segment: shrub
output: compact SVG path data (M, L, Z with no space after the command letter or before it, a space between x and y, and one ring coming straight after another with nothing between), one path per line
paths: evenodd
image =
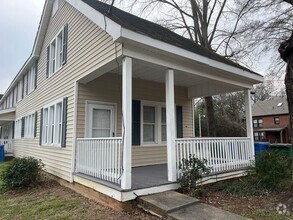
M40 182L41 176L41 172L44 165L41 160L38 160L32 157L25 157L23 158L17 158L12 161L3 171L0 176L2 180L4 188L10 189L15 188L19 188L31 186L34 186Z
M259 180L263 186L264 187L269 190L274 191L278 191L284 189L285 189L290 186L291 182L291 164L290 159L286 158L282 153L277 152L273 150L268 150L270 151L264 151L259 154L256 163L255 169L256 175Z
M179 164L179 168L182 172L182 176L179 180L180 185L182 191L188 191L186 190L196 189L196 182L203 177L204 174L208 174L210 171L210 169L206 167L207 160L205 160L201 161L200 159L196 158L195 159L195 155L189 155L189 159L182 159L182 163Z

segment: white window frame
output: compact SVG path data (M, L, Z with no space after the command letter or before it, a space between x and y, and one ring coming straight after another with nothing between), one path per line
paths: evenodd
M15 120L15 128L14 139L21 139L22 122L22 118L19 118Z
M150 101L141 100L141 117L140 121L141 129L141 146L160 146L160 145L164 146L166 145L166 141L162 141L162 124L161 109L166 107L165 103L160 102ZM144 142L143 132L144 130L143 111L143 108L144 106L148 106L155 107L155 141L153 142Z
M29 70L27 74L27 79L28 83L27 84L28 88L27 89L27 93L29 94L35 90L35 65L33 65Z
M42 146L61 147L62 138L62 134L63 108L64 108L63 103L63 99L65 98L61 98L57 100L48 104L43 107L42 130ZM61 103L61 110L59 116L61 117L56 117L58 116L57 112L57 108ZM51 110L54 106L54 117L52 118Z
M20 102L22 99L23 85L24 87L23 83L23 79L19 81L17 85L18 89L17 87L18 94L17 92L17 102Z
M35 124L35 113L30 113L25 116L24 117L25 124L24 131L24 138L34 138Z
M62 27L62 28L55 36L51 41L49 45L50 50L49 59L49 69L48 76L49 78L59 71L62 68L63 64L62 65L63 49L64 31L64 27ZM54 44L54 53L52 53L52 50ZM54 65L54 69L53 67Z
M52 17L55 15L59 7L59 1L58 0L54 0L52 11Z
M113 123L110 125L111 127L110 131L114 132L114 137L118 136L117 135L117 129L116 131L117 125L117 104L115 103L110 102L94 101L90 100L86 100L86 113L85 118L86 122L85 131L85 137L90 138L91 138L92 134L92 114L91 109L92 111L92 106L100 106L97 108L101 107L101 109L105 108L105 106L108 107L113 108L113 114L111 115ZM113 137L112 134L111 137Z

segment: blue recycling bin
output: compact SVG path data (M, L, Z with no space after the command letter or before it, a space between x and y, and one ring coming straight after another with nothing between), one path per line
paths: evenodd
M254 143L255 155L255 159L257 160L259 154L263 151L265 151L269 149L270 145L270 143L268 142L256 142Z
M5 160L5 154L4 149L4 145L0 145L0 162L4 162Z

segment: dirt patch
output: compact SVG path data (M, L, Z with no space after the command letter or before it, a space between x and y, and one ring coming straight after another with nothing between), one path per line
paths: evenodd
M243 216L258 220L269 219L293 219L293 190L277 193L267 192L262 195L249 195L243 196L228 193L221 189L222 184L231 184L232 182L238 180L231 180L229 181L219 182L214 184L201 187L199 191L203 192L201 196L197 195L194 196L200 199L206 203L226 210Z

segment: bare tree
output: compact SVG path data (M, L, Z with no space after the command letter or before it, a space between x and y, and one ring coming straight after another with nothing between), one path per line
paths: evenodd
M235 36L239 33L239 28L246 18L246 16L251 10L251 6L255 0L172 0L128 0L130 9L138 9L141 13L141 14L149 12L161 12L162 17L156 21L158 23L188 38L207 49L218 53L227 58L237 60L237 54L240 54L244 50L242 45ZM209 136L216 136L214 109L212 97L205 97L207 112ZM150 13L147 15L151 16L154 15Z

